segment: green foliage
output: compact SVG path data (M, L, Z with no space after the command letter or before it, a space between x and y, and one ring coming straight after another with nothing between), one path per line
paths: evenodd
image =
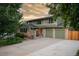
M14 44L19 43L23 41L23 39L18 37L14 37L16 38L10 38L4 39L0 39L0 46L2 46Z
M58 8L57 10L58 4L56 3L53 4L53 3L45 5L50 8L49 13L50 14L54 15L53 16L52 18L55 22L56 21L58 14L57 12Z
M16 29L19 27L19 20L21 19L22 15L22 14L17 11L21 6L21 4L17 3L0 3L0 34L5 33L13 33L17 31Z
M15 36L17 37L24 38L25 37L24 34L18 33L17 32Z
M76 56L79 56L79 51L78 49Z
M73 29L71 30L75 30L79 31L79 4L74 4L76 3L72 4L74 3L64 3L60 4L54 4L52 5L54 6L50 5L51 7L50 8L50 12L49 13L54 15L55 20L59 15L62 19L64 19L64 25L65 27L69 26L69 28Z

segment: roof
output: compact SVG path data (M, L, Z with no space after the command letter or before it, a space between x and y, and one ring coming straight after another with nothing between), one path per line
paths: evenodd
M33 24L31 24L23 23L21 27L22 28L36 28L37 26Z
M43 15L45 16L38 17L34 17L30 19L28 17L28 20L25 19L26 21L30 21L39 20L43 19L50 18L53 16L51 15Z
M50 24L37 24L39 25L35 24L33 24L29 23L31 24L24 23L22 27L21 25L21 28L34 28L32 29L37 28L64 28L62 25L58 26L58 25L54 23Z
M35 27L40 28L63 28L63 26L62 25L58 26L57 24L53 23L51 24L40 24Z

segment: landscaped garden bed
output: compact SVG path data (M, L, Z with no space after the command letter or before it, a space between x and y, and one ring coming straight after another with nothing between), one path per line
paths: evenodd
M24 39L24 35L20 33L17 33L12 36L13 35L7 35L2 38L0 38L0 46L13 45L11 44L21 43Z
M19 43L23 41L23 39L19 37L14 37L16 38L10 38L4 39L0 39L0 46L4 46L14 44Z

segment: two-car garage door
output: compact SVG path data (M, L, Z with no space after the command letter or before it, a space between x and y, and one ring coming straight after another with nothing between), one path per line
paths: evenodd
M55 30L51 29L46 29L46 33L45 37L53 38L54 35L56 37L54 38L61 39L65 39L65 29L53 29Z

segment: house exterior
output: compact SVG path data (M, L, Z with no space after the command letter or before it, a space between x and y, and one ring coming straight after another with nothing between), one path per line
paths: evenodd
M29 4L31 5L27 4L23 6L27 6L29 11L30 9L32 11L30 13L28 11L28 15L29 14L31 15L30 16L26 15L29 17L25 17L25 16L27 13L23 12L24 16L23 15L24 19L23 17L24 21L25 24L23 28L21 28L21 32L23 32L23 30L25 34L31 36L31 34L34 38L39 37L43 37L52 38L65 39L66 37L65 38L66 35L65 30L63 26L63 22L62 22L60 17L57 18L58 20L54 22L52 18L53 16L54 15L49 15L48 13L49 9L46 7L42 5L38 4ZM35 11L36 9L36 13ZM45 7L45 8L44 9L44 7ZM40 10L40 8L41 8L41 9ZM42 12L42 10L43 10L43 11ZM34 11L34 12L33 13L33 11Z
M65 39L65 30L63 26L63 24L60 23L60 24L59 23L53 22L53 19L52 18L53 16L52 15L49 15L49 16L44 16L45 17L37 18L37 19L32 19L33 20L27 21L25 23L28 24L28 26L26 25L24 29L26 28L27 30L26 33L27 35L32 34L34 36L35 39L36 37L58 38L58 39ZM28 33L29 31L30 33ZM27 28L28 27L28 28ZM28 33L28 34L27 33Z

